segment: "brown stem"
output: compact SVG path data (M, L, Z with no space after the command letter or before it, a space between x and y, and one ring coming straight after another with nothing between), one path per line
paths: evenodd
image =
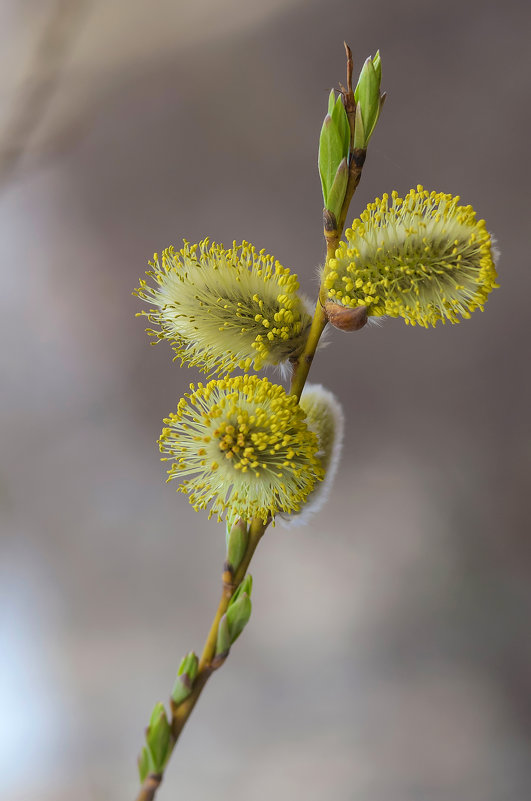
M241 563L233 576L225 569L223 575L223 588L221 598L201 655L198 671L191 694L187 699L177 706L171 701L172 716L171 720L172 740L173 749L211 674L225 661L226 655L221 658L215 656L216 643L219 621L226 611L231 598L245 576L254 552L270 521L263 523L261 519L254 518L250 525L249 540L246 552ZM162 780L162 774L149 774L143 783L135 801L152 801Z
M352 83L353 67L352 51L348 44L344 41L347 61L347 88L342 88L343 102L349 123L350 135L349 176L344 200L341 212L337 221L337 237L335 247L336 248L343 230L349 206L352 198L361 178L362 169L366 158L366 149L354 148L354 138L356 107L356 102ZM325 236L328 245L330 237L327 237L325 224Z
M142 785L139 793L137 796L136 801L153 801L156 792L162 781L162 774L149 774L144 781Z
M296 364L294 371L292 375L290 393L297 396L300 399L317 347L321 335L327 323L327 319L319 298L318 299L308 338L304 349Z
M209 677L221 663L214 663L218 627L220 619L227 610L231 598L244 577L257 546L267 527L268 523L256 518L251 522L248 546L245 555L234 576L233 582L224 581L221 598L201 655L198 672L191 695L183 702L176 707L172 704L172 717L171 724L173 737L177 740L201 693Z

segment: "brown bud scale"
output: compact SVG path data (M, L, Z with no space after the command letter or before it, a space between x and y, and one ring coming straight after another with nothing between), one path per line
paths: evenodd
M360 306L355 308L351 308L328 300L325 304L325 311L331 325L343 331L354 331L359 330L366 325L368 316L366 306Z

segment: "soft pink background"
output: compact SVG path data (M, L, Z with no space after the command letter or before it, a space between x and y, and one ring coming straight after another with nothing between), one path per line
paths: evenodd
M329 89L344 79L343 38L352 43L357 67L380 47L388 101L373 140L352 216L377 194L418 184L459 194L486 218L502 249L501 285L483 313L458 326L419 331L394 320L354 335L332 334L311 375L337 393L349 418L341 473L327 507L306 530L270 530L256 557L253 619L224 668L208 686L168 770L159 799L414 801L524 801L531 792L529 437L529 37L531 11L521 0L429 3L420 0L372 2L109 0L70 0L58 16L65 28L62 67L22 156L0 183L1 310L1 540L0 795L9 801L126 801L135 795L137 754L153 702L167 699L179 659L190 648L200 649L217 601L224 532L166 485L155 442L163 419L197 373L173 365L168 346L150 348L131 292L154 250L207 235L226 243L245 238L270 251L299 275L305 292L315 294L315 270L323 255L316 148ZM4 0L0 7L2 50L0 149L5 163L13 117L30 80L45 79L47 66L34 59L38 40L61 2Z

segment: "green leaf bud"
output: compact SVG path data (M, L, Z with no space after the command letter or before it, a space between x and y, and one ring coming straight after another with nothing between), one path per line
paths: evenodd
M148 753L148 764L151 772L159 773L163 771L166 761L169 756L171 749L171 729L167 718L165 709L163 703L157 703L154 708L146 733L146 738Z
M355 135L355 147L366 148L378 120L381 107L380 91L381 75L381 59L379 50L374 58L367 58L362 68L356 88L354 92L354 97L357 105L356 112L359 108L363 124L363 132L357 131L358 125L358 113L356 114Z
M247 575L238 588L231 600L228 607L226 615L227 619L231 646L242 632L250 618L252 607L250 597L252 589L252 575Z
M322 186L324 204L326 208L332 210L330 203L330 194L339 168L344 158L348 159L350 143L350 129L348 119L341 96L336 99L334 90L329 94L328 112L324 120L320 137L318 163ZM333 200L337 198L337 189Z
M344 158L348 158L350 143L350 128L345 108L343 102L342 95L338 96L333 108L331 115L339 133L342 144L342 153Z
M241 518L237 518L235 522L227 520L227 563L232 571L236 571L241 563L246 551L249 537L248 527L245 521Z
M324 203L327 208L328 200L328 194L332 184L338 167L343 157L343 150L341 138L336 124L331 116L327 114L324 120L320 137L318 163L321 179Z
M348 181L349 173L348 163L345 157L341 162L336 173L336 175L328 196L328 200L327 209L331 211L338 218L340 214L344 199Z
M142 783L144 782L147 776L150 771L150 762L147 748L144 746L141 751L137 761L140 781Z
M230 649L231 641L228 621L227 618L227 614L224 614L219 621L218 627L216 647L215 656L222 656L228 654Z
M193 684L197 675L198 669L198 658L194 652L191 652L183 658L179 667L177 677L173 689L171 697L174 703L178 705L184 701L192 692Z

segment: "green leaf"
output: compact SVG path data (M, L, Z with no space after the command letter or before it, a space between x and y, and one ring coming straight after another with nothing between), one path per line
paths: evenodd
M328 204L327 208L338 218L340 214L344 199L348 181L349 170L346 157L344 158L340 164L336 173L336 175L328 196Z
M380 86L382 73L381 58L379 50L378 50L375 55L373 59L373 66L376 73L377 78L378 82L378 86Z
M348 158L350 143L350 128L346 111L343 102L342 97L338 96L331 116L337 127L342 143L342 151L343 157Z
M354 132L354 140L353 144L354 148L362 149L366 148L367 144L365 137L364 129L361 111L361 105L358 103L356 107L355 125Z
M328 115L332 116L334 107L335 105L335 92L333 88L330 92L328 104Z
M343 148L341 138L336 125L331 116L327 114L324 120L320 137L318 162L322 185L325 207L327 204L328 193L332 184L338 167L343 157Z

